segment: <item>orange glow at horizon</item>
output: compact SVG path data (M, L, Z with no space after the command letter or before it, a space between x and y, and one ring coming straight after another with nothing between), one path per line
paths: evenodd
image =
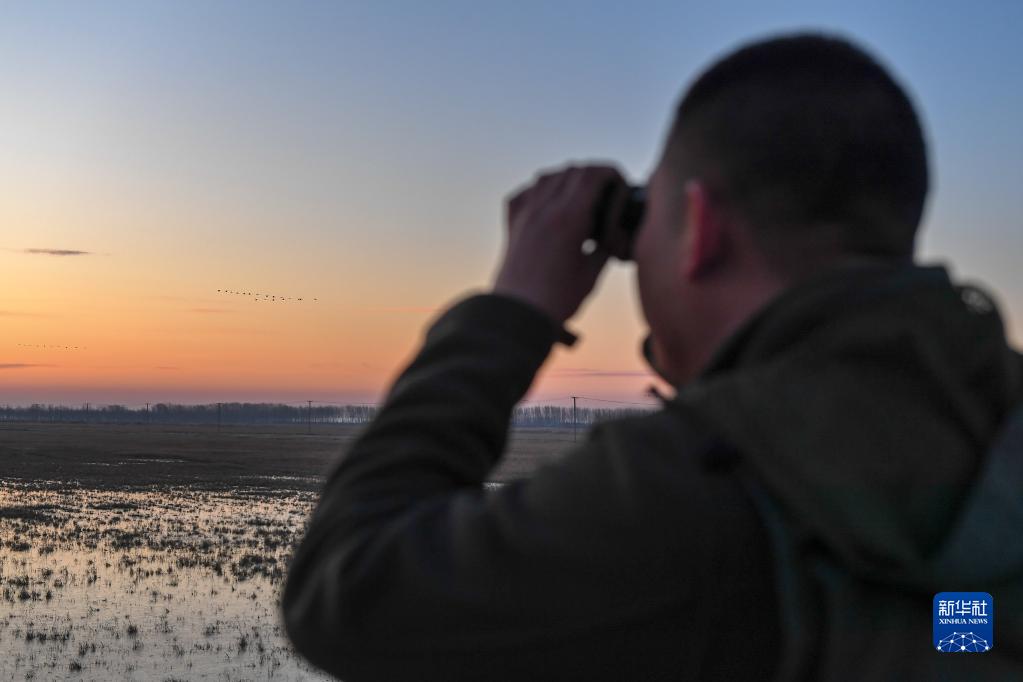
M80 255L27 254L26 248L0 250L0 287L15 294L0 301L0 402L96 403L205 402L218 399L269 402L305 399L378 402L418 348L429 323L450 303L485 286L486 275L453 290L421 278L398 259L394 269L412 274L400 279L383 272L376 279L364 268L353 268L346 277L332 276L330 263L319 264L314 253L303 268L281 268L273 259L260 259L228 277L216 278L202 271L225 269L211 255L170 249L133 260L102 248ZM584 337L576 350L555 349L527 397L535 400L587 395L596 398L640 401L653 379L637 353L642 328L631 300L613 294L595 297L582 316L569 325ZM251 291L255 288L302 300L274 301L227 293L228 289ZM610 289L628 289L622 271L604 277L620 280ZM368 283L361 288L351 285L355 279ZM40 243L68 243L65 238Z

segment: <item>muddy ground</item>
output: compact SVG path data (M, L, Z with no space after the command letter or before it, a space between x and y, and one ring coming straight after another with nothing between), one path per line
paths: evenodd
M306 434L306 426L224 426L219 432L216 426L186 426L74 424L41 424L0 424L0 479L28 482L55 481L99 489L136 489L162 485L185 486L206 490L229 490L237 487L318 491L325 472L363 428L359 425L313 425L312 434ZM491 473L490 480L498 483L527 475L543 462L554 460L572 445L572 429L518 429L511 432L508 451L502 463Z

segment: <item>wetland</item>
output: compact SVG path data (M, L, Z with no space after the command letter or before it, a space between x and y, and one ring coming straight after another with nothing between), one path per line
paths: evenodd
M301 535L327 470L363 427L354 425L323 425L310 434L296 427L167 427L70 424L3 424L0 428L0 653L0 680L96 679L179 680L327 679L297 656L289 645L279 618L279 598L291 553ZM490 477L493 485L525 475L572 447L571 429L520 429L512 431L506 456Z

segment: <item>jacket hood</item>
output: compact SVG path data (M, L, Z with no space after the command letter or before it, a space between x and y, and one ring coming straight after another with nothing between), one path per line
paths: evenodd
M954 285L944 267L907 264L846 268L830 271L785 291L751 318L719 348L711 362L694 382L680 388L671 404L695 413L731 443L805 538L825 546L853 571L872 579L939 587L1023 572L1023 443L1023 358L1007 345L1001 316L992 298L976 287Z

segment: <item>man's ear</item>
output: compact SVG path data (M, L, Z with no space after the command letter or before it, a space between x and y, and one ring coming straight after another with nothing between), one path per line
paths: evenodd
M716 206L712 203L708 190L701 180L695 179L687 182L684 189L686 201L686 228L685 232L686 250L683 262L683 274L686 279L691 281L702 277L712 271L724 258L727 244L724 232L724 225Z

